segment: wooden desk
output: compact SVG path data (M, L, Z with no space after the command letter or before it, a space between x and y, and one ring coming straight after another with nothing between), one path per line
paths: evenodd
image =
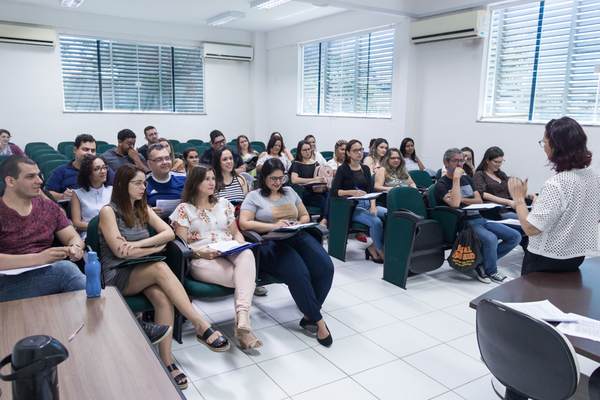
M579 271L567 273L555 273L535 272L518 278L495 288L471 301L470 306L476 309L480 301L485 298L506 302L523 302L538 301L547 299L565 313L574 313L595 319L600 320L600 258L591 258L584 261ZM571 336L567 336L577 353L600 363L600 342Z
M120 293L113 287L107 287L99 298L87 299L85 291L80 291L0 303L0 359L12 353L14 344L22 338L38 334L50 335L65 345L69 353L68 359L58 365L60 400L77 399L178 399L185 398L172 379L126 305ZM2 400L12 398L11 382L0 381ZM84 327L70 343L67 338L84 322ZM11 373L7 365L2 373Z

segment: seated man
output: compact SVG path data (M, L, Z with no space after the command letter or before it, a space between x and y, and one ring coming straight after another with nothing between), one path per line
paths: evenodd
M5 186L5 194L0 200L0 276L0 302L47 295L85 289L85 277L73 262L81 259L85 245L58 205L51 201L38 197L42 181L38 176L39 170L35 162L26 156L15 155L6 159L0 166L0 176ZM16 269L43 265L47 267L32 270L14 275ZM64 246L60 247L52 247L55 235Z
M70 200L74 190L80 188L77 182L77 176L83 160L87 154L96 154L97 145L95 139L90 134L80 134L75 139L73 151L75 155L75 160L58 167L51 174L46 183L46 188L56 200ZM115 173L109 169L107 178L110 185L111 184Z
M482 217L477 210L467 210L467 222L480 239L482 246L483 266L479 265L475 269L477 277L482 283L490 283L490 280L500 284L511 280L497 270L497 260L510 252L521 240L521 234L517 231L497 222L492 222ZM482 203L481 197L472 178L465 174L462 168L464 161L464 156L461 150L457 148L451 148L444 153L443 162L446 169L445 175L441 176L435 186L435 197L438 204L446 204L451 207L455 208Z
M138 149L138 153L142 154L147 161L148 158L147 153L148 147L154 143L158 143L159 136L155 127L151 126L147 126L144 130L144 135L148 143L144 145Z
M226 140L223 134L218 130L213 130L210 134L210 143L212 147L209 148L204 151L200 158L200 163L208 165L211 165L213 155L215 150L219 147L226 146ZM246 166L242 158L239 154L235 149L231 149L233 155L235 171L239 174L246 171Z
M147 203L151 206L158 216L163 217L163 209L156 207L158 200L175 200L180 199L186 179L187 175L182 172L171 171L172 163L169 150L163 145L159 143L154 143L148 149L148 161L151 171L146 174L147 184Z
M113 149L109 150L102 154L102 157L113 171L115 171L122 165L128 163L136 165L140 167L145 171L150 171L146 164L146 160L144 156L138 153L135 147L136 139L135 133L129 129L124 129L119 132L117 137L118 141L118 145Z

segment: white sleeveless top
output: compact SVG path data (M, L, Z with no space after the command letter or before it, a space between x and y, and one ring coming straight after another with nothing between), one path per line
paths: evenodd
M77 189L73 192L77 195L81 205L81 218L83 222L88 222L96 216L99 215L100 209L104 206L110 203L113 187L111 186L103 186L99 189L90 188L90 190L86 191L82 188ZM80 235L84 241L88 232L80 232Z

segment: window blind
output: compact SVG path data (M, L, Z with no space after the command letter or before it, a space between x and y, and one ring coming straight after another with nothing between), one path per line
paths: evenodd
M361 36L347 37L331 41L302 46L302 105L301 109L303 114L391 116L391 101L393 62L394 29L369 33Z
M156 112L204 113L204 84L203 63L199 49L178 48L174 47L68 37L61 35L60 40L63 78L64 106L66 111L133 111Z

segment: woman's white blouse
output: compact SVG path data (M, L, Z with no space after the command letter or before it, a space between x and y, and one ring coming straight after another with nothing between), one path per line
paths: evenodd
M420 170L419 166L417 161L412 160L412 158L408 157L409 158L404 158L406 166L406 170L409 171L416 170Z
M287 157L284 153L278 158L283 164L285 169L284 173L288 173L289 169L290 168L292 163ZM269 159L274 158L276 158L268 154L267 154L257 161L257 166L262 165Z
M596 255L598 251L598 235L600 216L600 176L591 168L586 168L561 172L550 178L543 184L538 198L526 220L543 233L530 237L528 250L535 254L557 259L566 259L589 255Z
M77 189L74 191L78 198L81 205L81 218L82 222L89 222L95 217L99 215L100 209L104 206L110 203L113 187L114 186L103 186L98 189L90 188L89 192L81 188ZM87 236L87 232L80 232L82 239L85 240Z

